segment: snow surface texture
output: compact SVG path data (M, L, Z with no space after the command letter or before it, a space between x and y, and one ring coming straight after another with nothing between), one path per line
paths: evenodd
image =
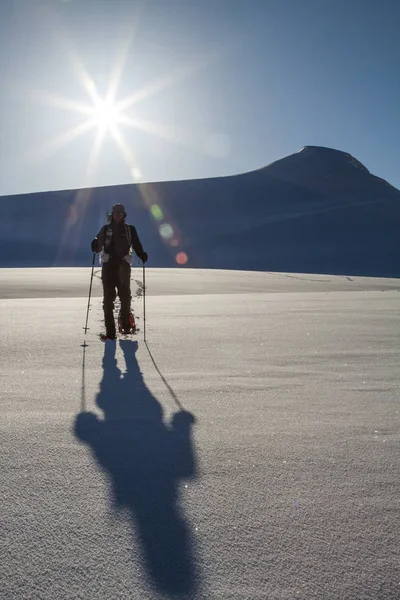
M400 372L399 281L311 275L147 269L146 345L143 340L141 270L133 271L133 306L141 331L134 339L102 344L97 337L102 328L100 279L95 277L86 346L82 347L90 269L29 270L0 270L1 383L2 403L0 468L2 481L0 598L4 599L138 599L181 598L212 600L354 599L393 600L400 597L399 504L399 396Z

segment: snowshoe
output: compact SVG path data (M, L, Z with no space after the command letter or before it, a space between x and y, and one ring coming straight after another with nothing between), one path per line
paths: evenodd
M136 326L134 317L132 313L131 311L129 314L129 327L124 329L121 316L120 314L118 318L119 331L120 333L125 335L134 334L136 331Z

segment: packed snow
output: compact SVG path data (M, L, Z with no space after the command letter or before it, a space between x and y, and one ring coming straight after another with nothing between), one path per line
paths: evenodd
M399 497L400 284L398 280L288 273L158 269L146 269L146 323L143 318L143 280L141 268L132 271L133 306L140 330L134 338L102 343L97 336L103 329L99 270L95 269L88 333L83 334L91 269L0 269L1 385L1 550L0 591L4 600L107 599L279 600L396 599L400 598Z

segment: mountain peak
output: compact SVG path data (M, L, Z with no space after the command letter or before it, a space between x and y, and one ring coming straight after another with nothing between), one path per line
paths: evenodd
M369 174L369 170L359 161L349 153L339 150L322 146L303 146L297 154L300 154L304 157L312 159L317 159L333 163L341 163L344 165L349 165L364 172L364 173Z
M288 183L331 196L341 194L347 195L351 191L357 191L364 194L373 187L377 192L377 185L391 187L387 183L372 175L366 167L349 153L331 148L320 146L309 145L302 147L300 151L272 163L263 169L264 174Z

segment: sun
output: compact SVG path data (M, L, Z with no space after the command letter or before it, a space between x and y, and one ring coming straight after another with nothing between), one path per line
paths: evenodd
M67 56L80 84L89 97L89 103L67 98L44 90L29 90L34 97L52 108L59 108L84 115L86 119L45 142L38 148L30 150L28 154L29 160L47 158L62 147L77 139L91 130L96 130L92 146L88 156L87 177L96 170L100 153L105 139L112 138L118 148L121 157L128 166L135 181L141 178L141 172L137 165L138 160L133 144L125 138L124 132L127 128L141 131L192 148L192 141L179 134L177 136L172 128L135 118L131 111L135 105L159 93L166 88L184 79L193 73L208 66L211 60L202 60L197 64L178 66L172 73L168 73L142 87L123 99L118 99L118 88L127 61L132 40L130 35L122 44L108 82L105 96L100 95L97 85L84 65L80 57L66 38L61 38L67 52Z
M119 123L121 115L119 110L112 102L105 100L98 99L92 108L91 111L94 124L100 129L105 131L114 128Z

